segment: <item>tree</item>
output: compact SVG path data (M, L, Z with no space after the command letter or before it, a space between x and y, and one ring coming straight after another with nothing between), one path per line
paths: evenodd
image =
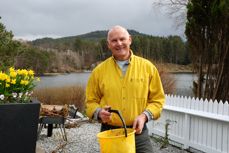
M107 40L104 38L100 40L98 45L99 45L101 49L99 53L102 61L103 60L104 60L110 56L111 56L111 53L107 45Z
M18 68L33 69L36 73L37 74L43 74L47 69L51 61L50 60L50 54L49 52L40 50L35 48L31 48L25 47L21 53L16 57L15 67Z
M14 63L14 56L15 58L17 51L18 46L19 48L20 43L15 41L13 41L13 35L11 31L10 32L6 30L5 26L0 22L0 65L1 69L4 69L4 67L12 66ZM1 20L1 16L0 18Z
M196 88L196 96L211 99L223 100L224 101L229 99L229 61L229 36L229 0L191 0L188 4L187 20L185 33L187 37L190 51L191 51L194 68L198 75L198 80L199 81L195 82Z

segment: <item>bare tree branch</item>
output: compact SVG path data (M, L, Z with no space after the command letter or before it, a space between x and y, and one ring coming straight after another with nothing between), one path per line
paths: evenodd
M157 0L152 4L157 8L159 8L165 10L165 13L169 16L175 19L174 23L175 23L176 28L178 29L183 26L185 25L186 21L186 17L187 11L186 7L189 1L190 0L167 0L165 1Z

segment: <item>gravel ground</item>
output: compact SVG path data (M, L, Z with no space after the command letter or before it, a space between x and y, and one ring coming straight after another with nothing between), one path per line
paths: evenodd
M41 133L40 137L37 143L37 145L47 153L99 153L99 145L96 136L100 129L100 124L96 123L94 123L82 122L78 127L69 129L66 129L67 136L68 140L67 142L63 141L59 128L53 130L53 134L51 138L46 136L47 132L47 129L43 129ZM160 150L160 144L152 140L153 150L154 148L154 153L188 153L188 152L184 150L180 150L180 149L169 145L169 146L165 148Z

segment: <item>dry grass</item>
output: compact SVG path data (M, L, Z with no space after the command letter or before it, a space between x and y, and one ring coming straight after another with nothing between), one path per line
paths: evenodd
M84 102L85 98L85 87L81 86L66 86L64 87L46 88L39 89L35 90L33 96L38 98L38 99L41 103L48 104L64 105L65 104L74 104L80 111L84 111L85 106Z
M165 69L164 70L164 71L172 73L186 72L189 73L193 72L193 69L191 64L187 65L180 65L169 63L158 63L156 62L157 67Z
M170 74L170 71L169 73L167 67L161 65L157 65L157 68L159 72L161 79L164 91L167 94L173 94L175 92L176 86L175 78Z

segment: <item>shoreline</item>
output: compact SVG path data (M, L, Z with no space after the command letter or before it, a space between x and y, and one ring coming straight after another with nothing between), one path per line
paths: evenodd
M181 65L169 63L159 63L161 64L155 63L155 65L158 69L159 70L165 71L165 72L173 74L186 73L190 74L194 74L194 72L193 72L191 64L187 65ZM67 69L64 73L63 71L61 72L48 72L44 73L41 75L39 76L52 76L63 75L73 73L90 73L93 71L91 70L84 69L86 70L84 70L80 69L82 70L77 70L67 71Z
M72 72L60 73L44 73L44 74L39 76L39 77L44 76L54 76L63 75L75 73L90 73L93 71L83 71L75 72L76 71ZM186 70L188 71L168 71L168 73L175 74L183 74L181 73L188 74L196 74L194 72L190 71Z
M187 74L196 74L194 72L190 71L171 71L168 73L174 74L178 74L182 73Z
M68 74L77 73L90 73L93 71L85 70L79 70L79 71L65 72L50 72L44 73L41 75L39 76L55 76Z

